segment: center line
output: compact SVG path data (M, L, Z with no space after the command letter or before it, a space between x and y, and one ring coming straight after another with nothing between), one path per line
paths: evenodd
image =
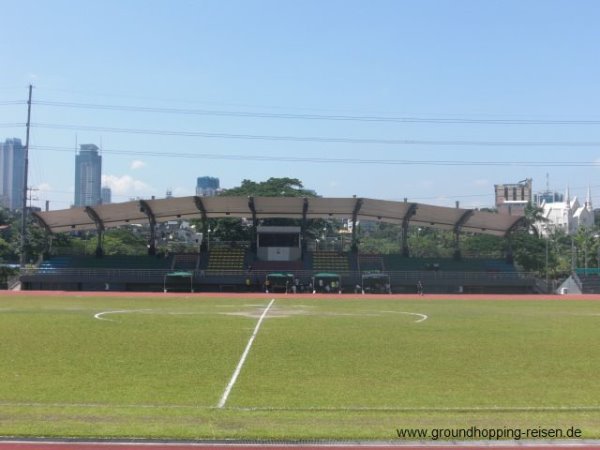
M275 301L273 298L261 315L251 337L250 338L246 347L234 372L217 406L219 408L223 408L233 387L234 386L243 366L248 355L255 338L257 335L263 320L264 320L269 310Z

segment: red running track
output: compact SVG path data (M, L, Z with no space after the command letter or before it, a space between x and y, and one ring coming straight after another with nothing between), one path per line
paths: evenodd
M401 444L327 444L259 444L225 443L220 444L212 443L154 443L150 442L138 443L131 442L127 443L123 442L108 443L104 442L54 442L0 441L0 450L208 450L241 449L294 450L317 450L321 449L344 450L385 450L389 449L408 450L423 450L427 449L442 450L455 450L459 448L465 448L471 450L516 450L514 448L538 450L574 450L600 449L600 443L588 443L579 441L556 443L516 442L511 444L499 443L495 441L488 444L477 443L433 444L411 444L407 443Z
M38 442L24 441L0 441L0 450L208 450L241 449L294 450L317 450L321 449L344 450L386 450L390 449L409 450L423 450L427 449L442 450L455 450L459 448L465 448L471 450L516 450L514 448L538 450L569 450L600 449L600 443L588 443L581 441L563 442L555 444L550 443L522 442L517 442L510 444L500 443L496 441L484 444L480 443L430 444L425 443L419 444L406 443L402 444L348 444L344 443L336 444L272 444L212 443L159 443L145 442L141 443L129 442L117 442L113 443L101 442L49 442L42 441Z
M32 295L54 297L122 297L133 298L137 297L194 298L200 299L205 298L259 298L270 299L274 297L278 299L328 299L332 300L341 299L355 299L359 298L368 299L427 300L548 300L600 300L600 294L569 294L565 295L523 294L426 294L422 296L415 294L315 294L308 293L302 294L268 293L259 292L239 293L222 293L212 292L190 293L135 292L111 291L0 291L0 297L9 296L28 296Z

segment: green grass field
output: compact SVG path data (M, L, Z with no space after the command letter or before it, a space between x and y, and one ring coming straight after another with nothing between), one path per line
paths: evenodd
M415 300L314 298L276 297L223 408L216 407L270 298L144 297L63 297L9 296L0 298L0 436L141 437L195 439L396 439L396 428L422 427L429 428L501 427L583 429L583 438L600 438L600 302L577 300Z

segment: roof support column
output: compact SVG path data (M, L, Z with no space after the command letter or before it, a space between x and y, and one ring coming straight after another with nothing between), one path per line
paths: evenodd
M358 215L362 206L363 202L363 198L357 198L354 207L352 215L352 234L351 251L358 254L358 246L357 229Z
M251 212L252 216L252 222L251 245L251 250L256 256L257 252L258 238L257 233L258 233L257 229L258 223L255 206L254 197L250 196L248 199L248 206Z
M410 256L410 250L408 246L408 230L411 218L416 214L417 208L417 203L411 203L408 208L403 218L402 223L402 254L405 258ZM405 199L405 203L407 203L407 199Z
M200 251L204 252L208 251L208 242L209 236L208 232L209 226L207 217L207 213L201 198L198 196L194 196L194 201L195 205L201 214L202 228L202 241Z
M140 207L140 211L147 215L149 221L150 229L150 235L148 243L148 255L153 256L156 254L156 219L154 214L149 204L144 200L139 200Z
M462 257L460 247L460 236L461 230L463 226L469 219L474 213L474 210L466 210L461 216L454 226L454 245L455 247L453 257L456 260L460 260ZM457 209L458 207L458 201L457 203Z
M100 258L104 255L103 248L103 240L105 228L104 224L100 217L94 209L90 206L86 206L85 209L86 214L93 220L96 225L97 233L97 245L95 253L96 257Z
M307 235L306 237L308 226L308 222L307 217L309 206L308 198L305 197L303 200L302 214L301 225L301 257L303 260L306 253L307 247Z
M513 265L514 260L512 244L512 233L522 227L526 226L526 219L524 215L512 225L506 232L504 237L505 237L507 241L507 245L506 262Z

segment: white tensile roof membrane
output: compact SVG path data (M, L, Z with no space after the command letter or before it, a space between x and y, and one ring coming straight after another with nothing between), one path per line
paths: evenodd
M33 213L46 230L52 233L113 228L129 224L149 224L151 219L158 223L179 219L206 218L221 218L225 217L255 219L273 218L310 219L351 219L355 214L358 221L377 221L400 224L406 221L412 225L448 230L459 229L466 232L470 232L504 236L518 225L523 217L466 209L436 206L417 203L360 198L327 198L273 197L199 197L191 196L176 198L143 200Z

